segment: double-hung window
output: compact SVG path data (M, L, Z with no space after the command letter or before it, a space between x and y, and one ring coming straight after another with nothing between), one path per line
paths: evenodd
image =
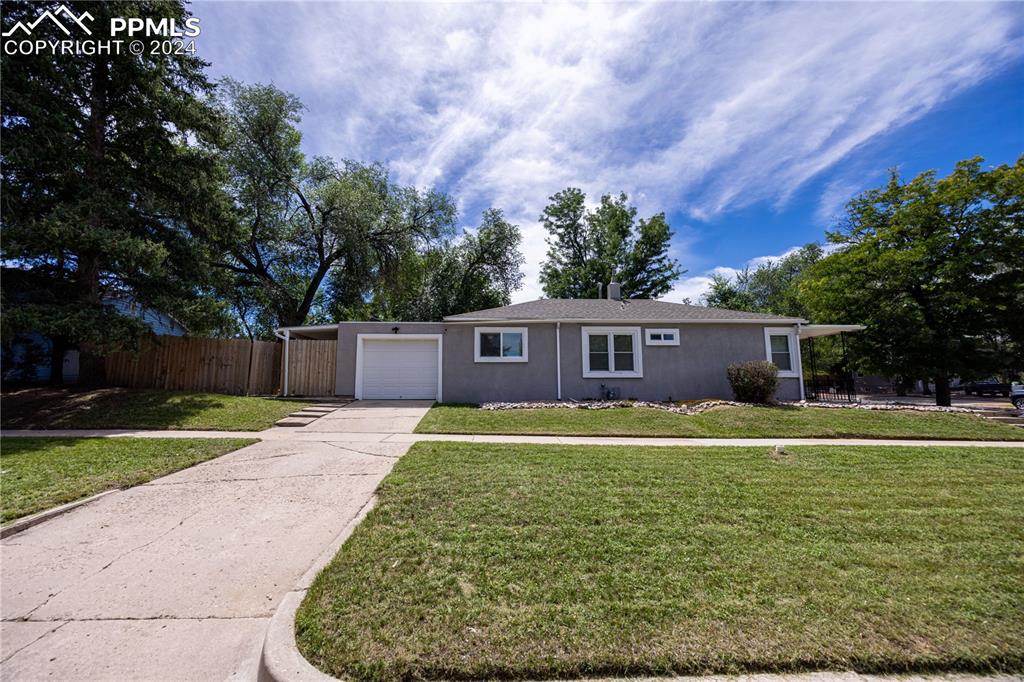
M503 328L479 327L474 329L474 362L528 362L528 327L511 327Z
M640 348L640 329L632 327L582 327L582 343L583 377L588 378L642 377L642 358Z
M776 365L779 377L799 377L799 367L798 342L796 333L793 328L765 328L766 359Z

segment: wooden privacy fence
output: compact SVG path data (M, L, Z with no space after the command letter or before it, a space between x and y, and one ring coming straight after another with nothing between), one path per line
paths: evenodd
M318 340L290 339L289 344L289 362L288 391L289 395L309 396L330 396L335 394L335 379L337 348L337 340Z
M105 360L107 382L111 385L138 388L157 388L171 390L191 390L243 395L247 394L260 395L275 394L280 391L281 361L281 344L272 342L171 336L156 336L145 343L139 352L119 352L108 355ZM333 391L333 369L331 375Z

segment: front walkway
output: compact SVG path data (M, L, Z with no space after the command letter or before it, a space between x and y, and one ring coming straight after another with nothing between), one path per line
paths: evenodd
M416 426L434 404L433 400L401 400L360 400L352 402L317 419L301 429L305 431L354 433L369 432L412 433Z
M283 433L221 457L137 487L114 493L1 541L0 577L3 621L0 625L0 667L3 679L116 680L255 679L262 640L278 603L371 499L373 492L409 444L346 440L344 434L321 434L316 440L288 438L296 429L280 429ZM183 432L148 433L144 435L177 436Z

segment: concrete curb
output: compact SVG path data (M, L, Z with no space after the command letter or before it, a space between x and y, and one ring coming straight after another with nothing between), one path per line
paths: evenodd
M264 640L258 667L258 682L328 682L336 679L320 671L307 661L298 650L295 638L295 615L314 579L338 552L343 544L376 504L378 496L374 495L342 530L302 576L294 588L284 596L273 615Z
M97 500L110 494L121 491L119 489L111 489L86 498L68 503L18 519L0 528L0 538L5 538L14 535L51 519Z

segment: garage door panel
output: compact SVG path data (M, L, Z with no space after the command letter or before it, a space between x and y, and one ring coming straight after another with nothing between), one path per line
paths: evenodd
M362 398L367 399L436 399L438 392L438 339L364 339L362 357Z

